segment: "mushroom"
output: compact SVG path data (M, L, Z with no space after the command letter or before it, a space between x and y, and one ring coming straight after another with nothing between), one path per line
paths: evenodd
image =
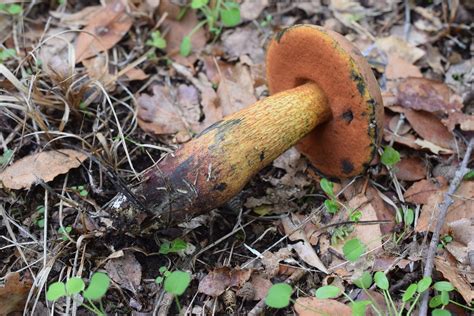
M382 99L377 82L369 66L357 48L339 34L314 25L295 25L280 32L270 42L267 53L267 78L271 96L260 101L208 127L194 139L163 159L159 164L146 172L143 181L134 192L145 208L156 215L169 214L172 219L179 219L218 207L240 192L243 187L254 175L294 144L321 173L329 177L344 178L351 177L365 170L374 156L381 137Z

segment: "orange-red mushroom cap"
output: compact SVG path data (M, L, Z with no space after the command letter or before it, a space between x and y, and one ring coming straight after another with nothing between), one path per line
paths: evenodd
M267 79L271 94L290 89L309 81L316 83L326 95L333 117L327 122L317 127L300 141L297 147L321 173L329 177L347 178L358 174L365 170L374 156L381 139L383 104L378 84L367 62L358 49L340 34L312 25L295 25L282 31L270 42L267 52Z

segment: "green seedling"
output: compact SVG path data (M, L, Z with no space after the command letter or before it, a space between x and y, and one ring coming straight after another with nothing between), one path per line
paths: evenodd
M3 63L9 59L15 56L16 55L16 51L13 49L0 49L0 63Z
M453 237L447 234L446 234L442 236L441 236L439 244L437 246L438 249L442 249L447 246L447 245L453 241Z
M179 271L170 272L167 267L163 266L159 269L162 276L158 276L155 280L155 283L159 284L159 285L163 283L163 287L166 292L174 295L177 306L179 311L181 311L181 307L178 298L180 296L185 292L189 285L191 280L191 275L188 273L183 271Z
M47 300L54 302L63 297L70 297L74 300L76 295L82 294L84 301L81 305L97 315L104 316L106 315L101 303L99 309L92 301L100 301L105 295L110 285L110 279L106 273L96 272L92 276L87 288L85 288L85 283L80 277L73 277L68 279L66 283L58 281L49 285L46 295Z
M224 27L233 27L240 23L241 19L240 14L240 6L237 2L217 0L213 5L209 6L209 0L192 0L190 4L183 10L181 15L183 16L188 8L200 11L205 16L205 20L198 23L182 40L180 47L180 54L183 56L188 56L192 50L191 37L202 27L207 26L209 30L215 37L219 36Z
M188 245L184 240L180 239L176 239L171 242L165 241L160 247L159 253L162 254L166 255L170 253L176 253L178 252L186 249Z
M288 306L291 300L291 295L293 291L292 287L286 283L278 283L271 286L269 290L265 299L265 304L270 307L278 309L284 308Z
M45 209L45 207L41 205L39 206L37 206L36 211L36 222L35 220L36 225L40 228L44 228L45 221L44 217Z
M398 151L397 151L392 147L385 147L382 154L381 159L382 164L383 164L388 167L392 167L397 164L400 160L400 155Z
M0 168L2 168L8 164L11 160L13 156L14 151L10 149L6 149L0 157ZM1 56L0 58L0 63L1 61Z
M82 197L87 197L89 193L85 187L86 186L81 185L79 186L72 186L71 189L75 191Z
M366 246L357 238L353 238L355 239L348 240L344 245L342 250L343 250L344 257L348 260L352 262L354 262L358 260L366 250Z
M269 14L267 14L264 19L264 20L260 22L260 26L262 27L266 27L270 25L273 20L273 16Z
M167 43L160 31L155 31L151 33L151 38L145 43L149 46L151 46L160 49L165 49L167 45Z
M21 5L17 4L6 4L2 3L1 5L0 3L0 12L2 12L11 15L20 15L23 11L23 9Z
M58 230L58 234L60 234L63 241L67 241L69 239L68 236L72 230L72 228L71 226L68 226L64 227L60 227Z
M474 170L471 170L469 171L464 175L463 180L467 181L471 181L474 180Z

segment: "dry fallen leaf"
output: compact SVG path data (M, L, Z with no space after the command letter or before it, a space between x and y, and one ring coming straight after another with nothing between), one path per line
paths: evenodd
M349 306L332 299L319 299L315 297L300 297L295 301L294 308L298 316L325 316L329 315L346 316L352 316L352 311Z
M5 169L0 175L0 183L2 183L4 187L11 189L20 189L29 188L34 184L39 181L49 182L59 175L66 173L71 169L79 167L84 160L87 159L87 154L70 149L62 149L55 151L46 151L28 156L25 157L17 161Z
M474 299L474 291L472 287L468 281L461 275L460 270L456 265L455 260L448 262L440 258L435 258L435 266L437 270L441 272L446 279L451 282L456 289L463 297L466 303L470 304Z
M268 5L268 0L261 0L257 1L253 0L244 0L240 6L241 19L244 21L252 21L257 19L261 13Z
M253 270L247 269L233 269L226 267L221 267L213 270L200 281L198 287L198 292L214 297L218 297L229 287L236 287L240 288L243 284L249 280Z
M329 273L326 268L316 253L313 247L307 238L306 233L302 228L298 228L300 222L296 215L292 214L292 219L288 216L283 217L281 221L284 228L285 234L287 234L289 239L293 241L299 240L300 241L294 244L288 245L288 248L294 250L303 261L325 273Z
M262 255L261 261L263 265L265 268L265 272L267 275L271 277L275 276L279 272L280 262L292 256L291 252L288 248L284 247L285 248L281 248L275 253L273 253L269 251L265 251Z
M449 230L449 224L456 221L466 218L471 218L474 207L474 182L470 181L463 181L453 196L454 203L449 207L442 231L442 233L447 233ZM434 192L429 198L428 201L423 207L415 229L418 232L432 231L434 229L436 221L439 217L439 206L443 201L446 190Z
M430 142L438 146L449 150L454 148L454 137L435 115L424 111L416 111L407 109L405 112L406 117L412 127L416 132L419 135L425 140ZM421 144L418 145L422 146Z
M118 284L123 288L128 290L136 294L139 288L141 282L142 274L142 267L133 254L129 252L124 252L124 256L117 258L110 259L106 264L105 267L106 270L111 279Z
M121 0L115 0L104 7L91 17L90 21L80 34L76 43L76 63L78 63L85 59L96 55L100 52L110 49L126 34L132 25L133 20L130 15L126 12L126 8Z
M186 124L182 118L178 108L175 106L170 93L170 89L167 87L159 85L153 85L153 95L141 94L137 100L138 111L137 116L139 125L143 130L157 135L166 134L172 134L180 132L186 132L187 130Z
M386 72L386 76L388 80L392 80L411 77L422 77L422 74L418 68L414 65L408 62L395 54L389 54L388 57L387 66L385 72Z
M270 178L270 182L275 186L281 185L282 184L291 187L297 187L301 188L310 184L309 178L305 174L307 167L307 161L303 157L299 151L292 147L272 162L274 167L282 169L286 171L286 173L283 177L279 178Z
M253 274L250 281L255 291L253 300L261 300L265 298L268 292L268 291L273 284L272 283L269 279L262 274L258 273L254 273L256 274Z
M221 79L217 92L223 115L226 116L232 114L249 106L256 102L257 100L254 94L254 83L248 67L239 63L231 69L231 79L225 78Z
M474 115L470 115L458 112L452 112L454 113L449 113L449 114L448 118L442 120L442 123L446 126L447 126L450 131L452 131L455 129L456 125L459 125L461 130L466 131L474 131Z
M425 178L427 174L427 167L425 162L421 158L417 157L405 157L393 167L396 175L399 180L410 181L417 181Z
M0 287L0 315L9 315L14 312L22 312L32 285L32 279L25 277L21 281L19 272L11 272L6 275L5 280L5 285L2 287Z
M229 59L234 60L244 55L248 55L254 64L260 64L264 63L264 58L265 54L261 43L258 29L250 24L249 25L225 31L221 37L223 48L225 52L229 57Z
M382 240L382 235L380 227L380 224L375 224L371 225L355 225L354 231L345 239L349 240L353 238L358 238L367 248L367 250L378 249L371 253L375 254L381 250ZM362 214L360 221L378 221L377 213L372 205L364 194L365 193L361 193L353 198L348 202L348 206L350 210L359 210ZM341 242L334 246L333 246L338 252L343 253L342 249L345 243Z
M407 42L400 37L396 36L388 36L390 37L380 38L376 40L376 45L383 51L387 54L396 56L404 60L410 64L414 63L421 58L426 54L424 50L417 47Z
M416 204L428 204L429 200L432 195L439 191L444 191L447 187L447 180L443 177L433 178L419 181L415 183L405 192L404 197L406 202Z
M430 112L441 112L446 113L454 111L460 111L463 106L461 98L455 94L446 84L425 78L407 78L398 85L398 103L405 108Z

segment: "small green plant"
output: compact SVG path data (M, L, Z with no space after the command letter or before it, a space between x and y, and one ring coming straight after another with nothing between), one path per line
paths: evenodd
M81 197L87 197L89 193L83 184L78 186L72 186L71 188L72 190L77 192Z
M101 303L99 309L92 301L99 301L106 293L110 285L110 279L106 273L96 272L92 276L87 288L85 288L85 282L79 277L73 277L68 279L66 283L58 281L49 285L46 295L47 300L55 302L62 297L68 296L75 300L75 295L82 293L85 302L81 305L97 315L106 315Z
M72 231L72 227L71 226L67 226L65 227L61 227L58 229L58 233L61 235L61 239L65 241L67 241L69 239L68 236L71 231Z
M166 255L170 253L176 253L178 252L186 249L188 245L184 240L178 238L170 242L167 241L162 244L161 244L160 248L159 253L162 254Z
M21 5L19 4L7 4L1 3L0 6L0 12L2 12L11 15L20 15L23 11L23 9Z
M343 253L346 259L352 262L354 262L358 260L366 250L366 246L357 238L355 238L350 240L346 241L343 247Z
M467 181L471 181L474 180L474 170L471 170L469 171L464 175L463 180Z
M390 167L394 166L396 164L400 161L400 155L398 151L396 151L393 147L389 147L389 146L384 149L381 157L381 161L385 166Z
M0 157L0 168L1 168L7 165L11 160L13 156L14 151L10 149L6 149ZM1 61L1 56L0 58L0 63Z
M213 5L209 6L209 0L192 0L189 6L184 9L181 15L185 14L186 10L190 8L202 12L206 19L197 24L182 40L180 47L180 54L183 56L188 56L192 50L191 37L202 27L207 26L209 30L215 37L219 36L224 27L233 27L240 23L241 18L240 15L240 6L237 2L217 0Z
M260 22L260 26L263 27L269 26L271 23L273 19L273 16L269 14L267 14L264 19L264 20Z
M36 209L36 218L35 222L38 227L40 228L44 228L45 221L44 216L45 211L45 207L41 205L38 205Z
M330 181L325 178L322 178L320 182L321 189L324 191L328 198L324 202L324 204L328 213L332 214L336 214L339 210L339 204L337 200L336 196L334 192L334 186L333 182Z
M447 246L447 245L453 241L453 237L448 234L446 234L442 236L441 235L440 242L437 247L438 249L442 249Z
M270 307L279 309L284 308L288 306L291 300L291 295L293 291L292 287L286 283L278 283L271 286L269 290L265 299L265 304Z
M191 277L189 273L183 271L179 271L170 272L166 266L160 267L160 272L163 276L159 276L155 279L155 283L160 285L164 282L163 287L166 292L174 295L177 306L179 311L181 311L181 307L178 298L180 296L185 292L189 285L191 280Z
M15 56L16 55L16 51L13 49L0 49L0 63L2 63Z
M151 46L160 49L165 49L167 45L167 43L165 39L162 35L160 31L155 31L151 33L151 38L145 43L149 46Z

